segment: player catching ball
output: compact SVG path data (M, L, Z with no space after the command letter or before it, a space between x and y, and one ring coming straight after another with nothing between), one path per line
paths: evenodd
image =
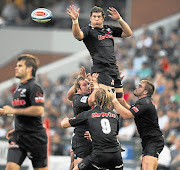
M121 80L119 73L118 67L116 63L116 58L114 54L114 42L113 37L128 37L132 35L132 31L128 24L126 23L115 8L111 7L107 10L110 14L108 16L115 20L119 23L120 27L116 27L111 25L103 25L104 20L105 16L103 9L99 7L95 6L92 9L90 13L90 24L86 27L80 28L78 20L79 14L80 9L75 10L74 4L67 9L67 14L71 17L72 21L72 31L75 38L79 40L83 40L84 43L89 51L92 58L93 64L91 68L91 73L99 73L98 82L101 88L107 89L108 86L116 88L117 99L121 102L123 92Z

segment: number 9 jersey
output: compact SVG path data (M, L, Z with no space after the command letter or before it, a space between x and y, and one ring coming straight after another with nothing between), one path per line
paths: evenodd
M93 148L93 151L114 152L116 152L120 150L120 146L116 136L118 134L119 128L119 115L116 113L110 110L103 110L98 107L95 107L94 109L84 112L81 113L75 117L69 120L69 124L70 122L71 126L86 125L91 135Z

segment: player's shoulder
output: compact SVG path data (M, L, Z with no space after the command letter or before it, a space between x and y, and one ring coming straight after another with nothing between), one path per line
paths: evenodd
M29 84L30 88L40 88L41 90L41 85L37 82L35 78L33 78L33 80L32 78L30 82L29 80Z
M80 98L78 99L84 98L88 98L90 94L77 94L76 92L75 97L75 99L77 99Z
M90 30L93 28L89 25L87 26L85 26L81 28L81 31Z
M136 102L136 104L143 105L153 104L152 103L152 98L147 96L148 97L144 97L140 99Z

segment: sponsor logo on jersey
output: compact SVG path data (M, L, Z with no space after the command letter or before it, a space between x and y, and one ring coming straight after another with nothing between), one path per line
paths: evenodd
M132 109L137 113L139 110L137 107L133 106Z
M19 98L15 99L14 99L12 103L13 106L20 106L18 105L22 106L26 104L26 101L24 100L19 100Z
M83 96L80 101L80 102L85 103L86 103L88 96Z
M100 113L94 112L96 113L92 113L92 118L97 117L101 117L99 116L104 117L111 117L116 118L116 115L110 112L106 113L104 112Z
M38 103L44 103L44 98L42 97L35 97L35 102Z
M111 38L109 39L113 39L113 36L108 34L103 35L105 36L101 35L98 35L98 40L104 40L106 38L107 39Z

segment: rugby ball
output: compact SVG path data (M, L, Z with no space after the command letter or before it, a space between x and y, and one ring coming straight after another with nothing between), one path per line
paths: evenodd
M34 22L45 23L51 20L53 16L51 11L45 8L38 8L34 10L31 14L31 15L32 20L36 21Z

